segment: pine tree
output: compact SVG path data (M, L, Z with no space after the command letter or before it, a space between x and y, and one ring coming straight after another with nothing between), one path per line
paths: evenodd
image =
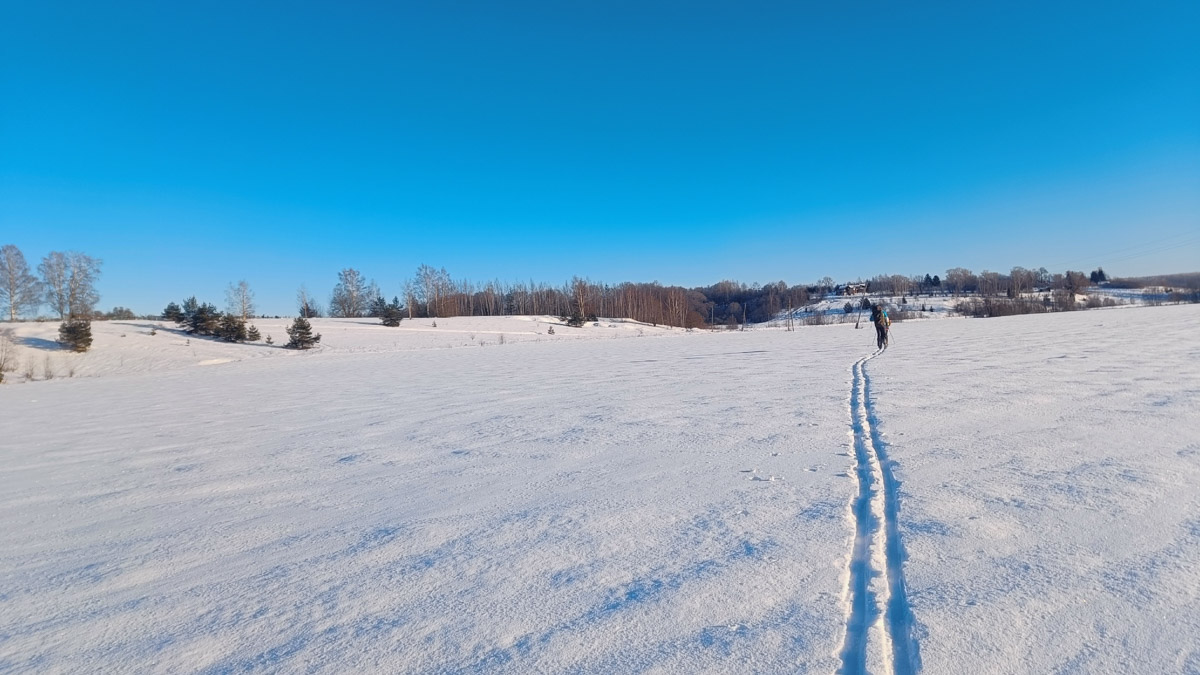
M59 342L74 352L87 352L92 343L92 335L89 321L81 319L70 319L60 324L59 335Z
M216 332L217 336L226 341L233 342L244 342L247 337L246 325L239 316L227 313L222 315L219 321L219 325Z
M192 317L201 306L195 296L191 296L182 303L180 318L174 319L179 325L190 324Z
M265 344L270 345L274 345L273 338L268 334L265 339Z
M286 346L295 349L308 349L314 346L322 339L320 334L313 334L310 323L303 317L297 317L293 323L287 330L290 340Z
M261 335L258 329L254 325L250 325L246 332L246 336L245 341L251 342L255 342L261 340Z
M172 302L167 305L162 314L163 320L172 321L178 324L184 323L184 314L179 305L173 302Z
M197 304L195 309L187 319L188 327L187 332L199 335L212 335L217 332L220 322L220 315L217 311L214 305L207 303L202 304ZM185 308L187 303L185 300Z

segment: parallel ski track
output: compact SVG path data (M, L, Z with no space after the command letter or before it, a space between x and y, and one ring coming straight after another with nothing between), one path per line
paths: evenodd
M884 351L880 350L855 362L853 366L849 409L854 450L857 493L851 504L855 529L846 591L847 619L839 674L852 675L881 672L897 675L910 675L920 671L919 648L911 636L912 616L906 592L902 566L905 555L898 529L899 498L897 481L883 441L877 430L877 418L870 398L870 379L866 371L866 363ZM875 649L869 649L869 642L879 641Z

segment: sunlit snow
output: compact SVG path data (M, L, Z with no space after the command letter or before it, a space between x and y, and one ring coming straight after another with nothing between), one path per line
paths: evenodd
M277 344L234 345L189 337L148 321L96 323L94 350L80 357L54 348L55 323L15 325L18 364L0 394L0 671L642 672L1153 673L1200 671L1200 305L897 323L890 348L873 358L874 333L849 324L709 333L606 320L574 330L543 317L419 319L388 329L370 319L313 321L323 340L312 353L283 350L285 320L255 321Z

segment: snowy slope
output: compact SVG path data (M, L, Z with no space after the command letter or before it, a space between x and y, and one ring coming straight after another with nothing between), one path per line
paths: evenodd
M629 672L1196 672L1200 667L1200 451L1198 306L898 324L890 350L868 361L873 335L846 325L735 334L601 327L567 340L514 328L517 318L418 326L404 334L326 321L322 351L307 353L214 343L165 334L98 338L90 376L0 386L0 671L138 671Z
M208 337L192 337L172 322L139 320L92 322L93 348L83 355L60 350L57 344L59 322L29 322L0 326L15 348L16 381L137 374L201 366L209 366L261 358L286 358L310 356L283 348L289 339L285 331L293 319L253 319L249 323L258 327L264 341L236 345ZM681 333L682 329L646 324L627 319L606 319L577 328L566 326L558 318L546 316L507 316L404 320L398 327L384 327L378 319L311 319L314 332L323 336L316 350L324 354L399 351L494 346L519 342L566 342L579 340L651 337ZM264 343L269 336L274 345Z

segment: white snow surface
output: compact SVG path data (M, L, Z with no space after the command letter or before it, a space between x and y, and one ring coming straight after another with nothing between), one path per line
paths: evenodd
M323 345L310 353L280 349L285 320L255 322L277 345L234 345L184 336L147 322L94 323L95 349L82 357L52 349L57 323L12 325L21 372L33 363L34 381L8 372L0 401L0 672L433 672L1198 673L1200 663L1200 306L1184 305L1012 317L897 323L890 348L874 357L873 331L841 325L715 333L682 331L613 320L575 330L538 316L419 320L391 329L364 320L314 320Z

